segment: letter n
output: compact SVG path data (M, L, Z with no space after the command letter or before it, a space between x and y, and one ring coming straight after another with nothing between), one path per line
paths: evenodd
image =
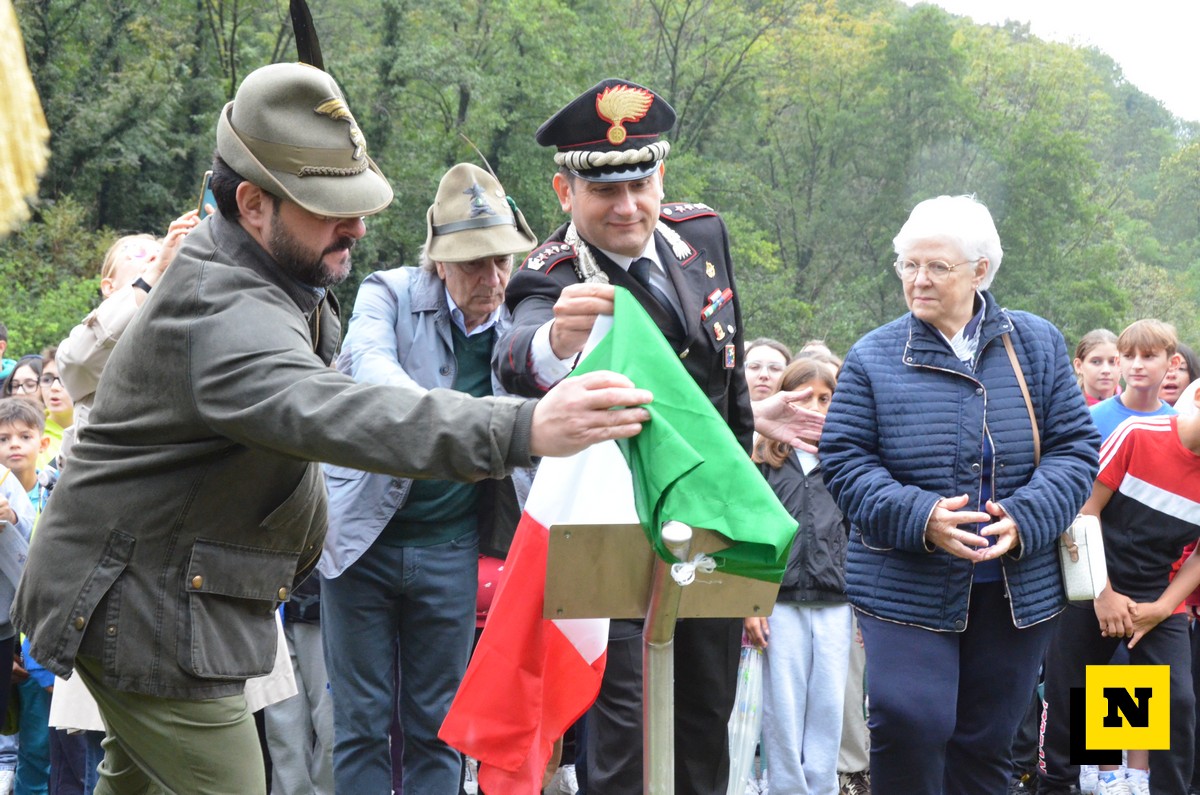
M1119 728L1123 727L1122 714L1131 727L1148 728L1150 715L1150 699L1152 695L1152 688L1136 687L1132 698L1126 688L1103 687L1103 695L1108 704L1108 713L1103 719L1103 726L1110 728Z

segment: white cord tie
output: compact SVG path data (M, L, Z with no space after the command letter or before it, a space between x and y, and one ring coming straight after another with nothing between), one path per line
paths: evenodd
M679 586L687 586L695 580L695 574L697 570L710 575L716 568L716 561L710 556L704 553L697 553L690 562L679 562L671 565L671 576Z

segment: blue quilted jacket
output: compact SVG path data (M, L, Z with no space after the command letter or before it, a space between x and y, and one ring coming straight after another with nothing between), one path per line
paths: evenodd
M1054 543L1088 497L1097 471L1100 439L1072 373L1063 337L1048 321L1029 313L1005 310L985 291L986 308L974 370L956 357L946 341L931 327L908 314L864 336L847 354L819 447L826 483L852 526L847 565L847 594L855 606L879 618L942 631L965 630L974 564L926 544L922 534L937 500L966 493L976 505L984 478L991 478L993 497L1017 523L1021 545L1000 559L1014 624L1021 628L1053 617L1066 605ZM1033 436L1026 404L1003 344L1002 334L1010 334L1028 385L1041 436L1041 462L1035 469ZM990 471L983 471L984 433L991 435L994 454Z

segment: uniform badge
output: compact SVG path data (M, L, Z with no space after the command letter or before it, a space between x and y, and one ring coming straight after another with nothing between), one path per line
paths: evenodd
M724 327L719 322L714 324L713 329L714 334L717 341L722 341L726 337L726 333Z
M706 261L705 269L706 275L710 278L715 278L716 274L714 264L710 261Z
M724 369L734 369L736 365L736 346L733 344L728 344L725 346L724 365Z
M612 125L605 136L611 145L619 146L626 140L627 132L622 123L640 121L650 109L654 99L654 94L648 90L627 85L609 86L597 96L596 105L597 114Z

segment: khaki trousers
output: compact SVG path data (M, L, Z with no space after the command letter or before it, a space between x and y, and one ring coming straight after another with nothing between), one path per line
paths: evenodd
M95 795L264 795L266 788L262 756L253 718L242 695L198 701L157 697L115 690L102 682L100 661L82 656L76 660L76 671L96 700L106 728L105 751Z

